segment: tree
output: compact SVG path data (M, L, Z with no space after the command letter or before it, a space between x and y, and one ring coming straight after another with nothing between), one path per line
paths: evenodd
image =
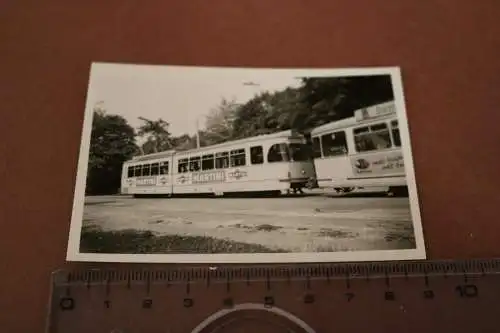
M217 144L232 139L234 132L234 121L239 105L233 100L222 99L221 103L210 111L209 115L206 117L205 130L200 131L200 141L203 141L207 145Z
M364 107L388 101L394 99L390 75L375 75L373 76L341 77L335 78L305 78L302 80L301 95L302 108L295 113L292 122L294 127L303 131L322 124L352 116L355 110Z
M192 149L196 148L196 138L195 136L191 136L187 134L184 134L177 137L172 137L171 140L173 148L174 149L180 151L185 150Z
M268 104L269 94L263 93L253 98L238 108L236 112L236 116L233 125L234 133L233 131L232 139L239 139L255 135L264 134L268 133L268 129L266 127L267 106Z
M291 88L289 87L282 91L279 91L271 95L269 106L268 115L267 126L273 129L273 131L281 131L293 128L293 121L294 115L303 109L303 104L301 99L302 95L301 89Z
M105 110L99 109L94 109L89 154L86 189L86 193L91 195L102 194L113 194L117 192L120 187L122 168L123 162L131 158L138 148L135 142L135 131L122 116L106 114Z
M142 117L138 118L144 122L144 124L140 126L137 135L142 138L145 138L146 140L142 145L142 152L145 154L154 153L172 149L171 135L168 129L170 124L161 118L157 120L152 120Z
M240 106L236 112L236 117L234 120L234 133L233 138L242 138L256 135L273 133L285 130L291 129L293 124L294 115L302 109L301 93L300 89L292 88L289 87L283 90L271 93L267 92L262 93Z

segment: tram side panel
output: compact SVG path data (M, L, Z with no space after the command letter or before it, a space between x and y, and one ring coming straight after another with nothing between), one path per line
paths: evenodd
M213 168L208 162L200 168L196 165L189 165L190 158L187 157L188 166L187 170L182 166L186 161L186 156L180 156L176 157L181 166L173 169L174 194L219 194L235 192L247 192L276 191L285 190L290 186L286 183L281 181L287 177L289 173L288 163L267 163L264 152L268 149L268 144L263 143L258 145L253 145L245 148L243 153L243 148L235 149L225 152L214 153L214 159Z
M351 187L347 180L352 174L352 168L349 159L346 155L339 155L341 156L336 156L320 158L315 158L314 162L316 166L317 177L318 181L318 187L323 188L334 188Z
M121 195L125 195L129 194L129 189L128 178L128 170L130 166L129 165L126 161L122 166L121 178L120 189L120 193Z
M316 168L318 187L325 189L330 188L334 188L338 190L342 189L346 189L352 186L347 179L353 176L351 163L349 157L349 151L353 150L349 139L349 129L345 128L333 128L317 134L313 136L314 163Z
M160 160L133 162L124 164L122 176L122 188L121 193L131 195L171 195L173 188L171 171L172 165L172 158L165 159Z
M349 181L358 186L371 187L376 187L380 186L389 187L402 187L406 186L406 178L403 154L400 148L382 151L370 152L355 155L350 158L350 163L353 176L349 177Z
M356 110L353 117L323 125L313 130L313 144L315 152L315 163L318 176L318 183L320 187L349 188L371 188L384 187L401 189L406 187L406 177L397 116L394 107L394 103L390 102L377 105L364 109Z

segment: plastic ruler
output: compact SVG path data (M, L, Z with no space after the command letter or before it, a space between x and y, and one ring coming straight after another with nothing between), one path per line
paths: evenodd
M355 263L254 266L180 267L94 270L88 269L54 272L53 277L47 332L52 333L173 333L312 332L318 333L331 332L500 332L500 260L489 260Z

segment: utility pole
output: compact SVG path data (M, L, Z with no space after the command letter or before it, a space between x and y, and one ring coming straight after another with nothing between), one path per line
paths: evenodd
M196 148L199 149L200 147L200 141L199 124L199 120L200 119L196 118Z

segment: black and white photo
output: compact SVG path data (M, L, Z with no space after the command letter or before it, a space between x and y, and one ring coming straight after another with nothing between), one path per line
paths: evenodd
M93 63L90 70L67 254L69 261L200 263L335 262L425 259L425 250L407 116L399 67L331 69L285 69L210 67L99 63Z

